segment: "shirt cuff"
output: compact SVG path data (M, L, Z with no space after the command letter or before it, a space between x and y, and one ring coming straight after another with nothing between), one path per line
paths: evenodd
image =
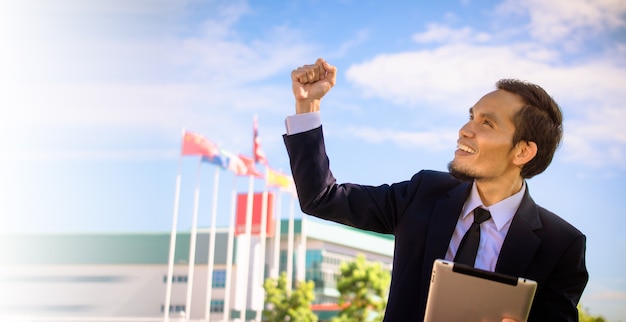
M305 132L316 128L321 126L321 121L320 112L320 111L293 115L287 117L285 120L286 131L287 135L290 135Z

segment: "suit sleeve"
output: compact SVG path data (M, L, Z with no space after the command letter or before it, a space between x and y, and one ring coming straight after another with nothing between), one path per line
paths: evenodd
M548 280L541 293L536 296L534 302L535 304L528 321L578 321L578 313L577 308L580 298L588 280L588 273L586 269L585 259L586 237L582 234L574 239L561 258L552 276Z
M301 210L308 214L354 227L384 233L394 233L398 219L412 194L409 190L415 185L408 182L397 183L393 185L369 186L353 184L338 184L329 167L329 160L326 154L322 126L312 130L292 135L287 135L283 137L289 155L291 168L298 194Z

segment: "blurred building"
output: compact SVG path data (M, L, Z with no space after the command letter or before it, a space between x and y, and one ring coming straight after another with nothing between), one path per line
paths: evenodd
M8 235L0 236L2 255L0 259L0 318L33 321L45 320L134 321L162 321L165 309L170 233L110 233L106 234L62 234ZM241 271L246 261L241 251L243 243L241 237L234 238L232 270L227 271L228 228L217 229L214 268L212 275L208 278L209 231L198 229L193 271L189 271L191 233L179 233L177 237L170 306L170 318L184 317L188 309L191 320L202 320L210 313L210 321L223 321L246 317L260 316L263 298L262 284L264 279L289 269L288 258L293 258L293 280L312 280L315 284L316 299L314 308L318 308L320 317L327 316L338 296L335 284L341 262L353 260L358 254L364 254L368 260L378 262L390 271L393 251L393 237L317 221L299 219L294 222L293 247L288 246L288 220L281 221L279 250L277 254L274 238L268 238L262 253L259 237L253 237L249 258L248 283L242 283ZM206 293L209 279L212 287L211 297L207 312ZM289 248L293 249L293 256L288 256ZM226 299L228 281L230 297ZM190 301L187 291L192 286ZM246 312L240 309L245 304Z

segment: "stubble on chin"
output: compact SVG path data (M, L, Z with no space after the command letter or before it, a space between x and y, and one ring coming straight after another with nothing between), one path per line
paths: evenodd
M475 179L475 175L473 175L467 171L459 168L454 165L454 161L452 161L448 163L448 170L451 175L457 179L464 181L472 181Z

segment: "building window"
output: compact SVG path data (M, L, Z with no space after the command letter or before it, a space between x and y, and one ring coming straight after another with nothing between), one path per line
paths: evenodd
M224 270L215 270L213 271L212 280L212 287L217 288L224 288L226 283L226 271Z
M315 289L320 289L324 288L324 282L322 279L322 273L321 268L323 256L322 250L316 249L312 250L306 250L306 264L305 279L313 281L315 285Z
M211 300L210 307L210 312L213 313L223 313L224 311L224 300Z
M185 312L185 305L170 305L169 313L170 312ZM164 312L164 305L161 305L161 312Z
M281 250L280 252L279 271L281 272L285 272L287 271L288 253L286 250ZM294 250L293 254L292 261L293 272L292 270L292 280L296 280L297 255Z
M172 278L172 283L187 283L188 279L187 275L173 275ZM167 281L167 275L164 275L163 278L163 283L166 283Z
M287 269L287 251L285 250L281 250L280 253L279 267L279 271L286 271Z

